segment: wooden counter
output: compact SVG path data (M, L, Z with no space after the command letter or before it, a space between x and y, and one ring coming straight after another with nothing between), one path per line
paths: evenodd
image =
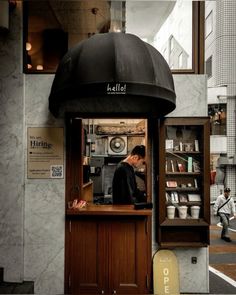
M90 203L89 203L86 208L80 209L67 209L66 214L67 216L82 215L110 215L114 216L118 215L139 216L151 216L152 214L152 210L150 209L135 210L133 205L98 205Z

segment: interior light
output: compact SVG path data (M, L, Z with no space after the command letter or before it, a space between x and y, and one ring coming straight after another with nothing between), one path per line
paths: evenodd
M26 50L29 51L33 48L32 47L31 43L27 42L26 43Z
M30 69L32 69L32 65L31 64L27 64L27 68Z
M39 70L43 70L43 65L37 65L36 69Z

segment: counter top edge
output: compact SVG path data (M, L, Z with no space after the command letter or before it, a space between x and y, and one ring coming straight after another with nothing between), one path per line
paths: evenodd
M80 209L67 209L66 211L66 215L68 216L83 215L121 215L140 216L151 216L152 214L152 210L150 209L144 209L138 210L134 209L134 205L88 205L87 207Z

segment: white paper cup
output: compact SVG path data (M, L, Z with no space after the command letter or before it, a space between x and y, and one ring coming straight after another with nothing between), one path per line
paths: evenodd
M188 207L186 206L180 206L178 207L179 213L179 218L182 219L186 219L187 217L187 211Z
M174 219L175 215L175 207L173 206L167 206L167 218L170 219Z
M191 206L191 217L194 219L198 219L199 217L200 210L200 206Z

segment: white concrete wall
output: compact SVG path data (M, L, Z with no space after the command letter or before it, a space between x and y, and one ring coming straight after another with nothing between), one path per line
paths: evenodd
M24 238L24 280L35 281L35 292L45 294L62 294L64 291L64 264L65 208L65 179L27 179L27 175L25 171L25 179ZM26 139L28 127L64 127L64 121L56 119L51 115L48 109L48 98L54 75L24 75L24 85L25 89L24 130L25 135L24 148L25 167L27 164L27 143Z
M209 282L208 267L209 259L207 246L202 248L178 248L174 249L174 253L176 254L179 265L180 283L180 292L185 293L209 293ZM176 95L176 108L172 113L168 114L168 117L188 117L207 116L207 100L206 75L174 75L174 79ZM153 252L157 251L158 246L155 242L155 234L156 230L155 225L155 216L153 216ZM191 257L197 257L197 264L192 264Z
M0 108L1 112L0 119L0 267L4 267L5 273L5 279L11 281L19 281L23 279L23 229L24 221L23 217L24 205L24 140L23 133L24 129L23 122L24 109L23 88L24 82L22 73L22 46L21 25L22 21L21 14L21 2L10 16L10 31L8 35L0 34Z
M226 152L228 157L232 156L236 154L236 134L235 132L236 118L235 114L236 110L236 20L235 16L236 12L236 0L216 0L214 1L206 1L205 10L206 17L212 10L213 16L213 29L211 34L205 39L205 61L212 55L212 77L207 80L208 87L224 87L225 91L227 107L227 148ZM226 172L225 185L230 187L232 196L236 197L236 184L235 180L236 174L236 165L231 165L226 167ZM223 94L219 91L216 95ZM217 191L212 188L212 192ZM214 199L217 196L213 196Z

